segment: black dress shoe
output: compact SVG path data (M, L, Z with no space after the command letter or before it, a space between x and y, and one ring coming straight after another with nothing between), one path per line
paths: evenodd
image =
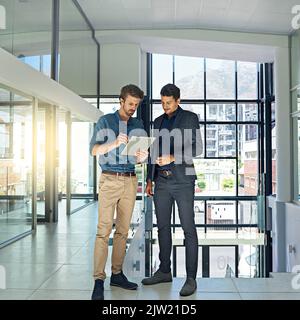
M120 287L124 289L131 290L136 290L138 286L137 284L132 282L128 281L127 277L124 275L122 271L120 273L111 275L110 284L111 286L115 286Z
M180 292L180 296L187 296L191 295L196 291L197 287L197 283L195 279L191 278L187 278Z
M167 273L165 273L161 271L158 269L154 274L152 277L146 278L142 280L142 284L147 285L151 285L168 282L172 282L172 276L171 272Z
M96 279L92 295L92 300L104 300L104 281L100 279Z

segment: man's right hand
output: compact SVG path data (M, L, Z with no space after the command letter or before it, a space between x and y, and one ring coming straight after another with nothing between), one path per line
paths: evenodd
M116 148L117 147L118 147L122 144L127 144L128 142L128 136L126 134L120 133L115 141Z
M148 197L150 196L151 198L154 194L152 188L152 181L150 180L147 181L146 189L146 193Z

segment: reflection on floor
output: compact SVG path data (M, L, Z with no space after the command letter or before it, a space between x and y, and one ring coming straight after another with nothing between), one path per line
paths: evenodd
M92 273L93 261L94 236L96 231L97 209L97 202L68 217L61 214L59 224L43 224L38 226L38 232L36 236L29 236L0 250L0 266L4 266L6 273L6 289L0 289L0 300L5 299L90 299L93 282ZM293 275L287 274L280 274L268 279L241 279L219 278L209 279L199 278L197 292L192 296L185 298L179 298L179 291L184 281L184 278L175 278L172 284L167 283L149 287L144 287L140 284L137 291L129 291L109 286L109 278L105 283L105 299L112 299L202 299L296 299L300 299L300 289L293 289L292 284ZM108 277L110 274L110 262L108 259L107 270ZM140 283L140 279L131 279Z
M0 201L0 244L15 237L23 233L30 231L32 227L32 216L31 212L32 208L31 203L31 199L18 201L17 199L14 203L6 201ZM87 205L94 200L90 199L83 199L71 198L71 210L72 212ZM38 219L45 219L45 201L37 201L37 211ZM66 199L62 199L58 204L59 212L64 215L66 208Z

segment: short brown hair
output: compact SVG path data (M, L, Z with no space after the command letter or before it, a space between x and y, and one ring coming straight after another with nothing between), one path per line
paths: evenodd
M144 92L137 86L133 84L129 84L121 88L121 90L119 98L120 99L126 100L127 96L129 95L136 98L140 98L142 100L144 96Z
M161 96L166 96L171 97L172 95L174 99L177 100L180 98L180 89L175 85L170 83L162 87L162 88L160 92Z

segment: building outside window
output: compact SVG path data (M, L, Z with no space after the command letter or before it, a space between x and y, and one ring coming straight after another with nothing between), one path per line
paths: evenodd
M181 90L181 108L195 112L198 116L204 145L204 152L201 157L194 160L198 178L195 185L195 219L198 225L198 232L203 232L212 236L225 233L248 232L254 234L258 232L257 228L237 228L231 226L238 223L245 224L257 224L257 204L255 200L258 193L258 130L259 126L258 117L258 65L255 63L192 57L175 56L162 54L152 54L152 125L155 118L163 113L159 94L161 87L167 83L175 83ZM226 268L220 270L217 261L226 256L227 265L235 271L235 262L239 265L238 271L240 276L252 277L257 275L255 264L247 264L255 255L257 263L258 257L256 245L239 245L237 257L232 247L225 248L215 247L210 248L210 277L225 276ZM177 247L177 261L184 261L184 248ZM180 223L177 206L174 207L175 223ZM207 201L210 196L222 197L224 201ZM154 245L153 269L156 269L155 257L157 249ZM243 200L244 196L253 197L252 201ZM226 197L236 197L235 201L227 201ZM175 228L175 234L183 232L179 228ZM198 202L198 197L205 200ZM200 275L204 270L198 270ZM158 231L154 227L154 234ZM202 225L207 226L203 229Z

